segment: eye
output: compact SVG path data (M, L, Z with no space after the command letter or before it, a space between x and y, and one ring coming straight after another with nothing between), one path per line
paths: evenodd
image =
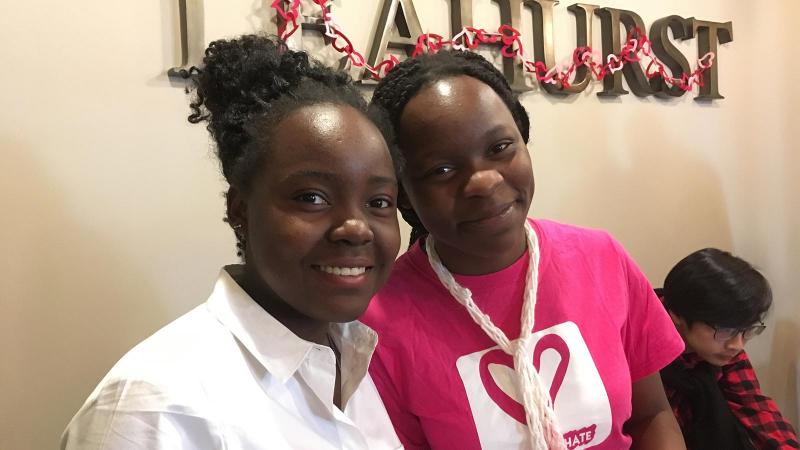
M750 339L761 334L765 329L765 325L761 324L753 326L752 326L744 330L744 335L742 336L746 339Z
M498 154L503 152L509 148L512 144L512 142L501 142L491 147L489 151L490 154Z
M722 342L727 341L741 333L742 331L738 329L734 328L726 328L718 327L720 328L715 328L714 337L717 340Z
M430 176L437 176L435 177L447 175L455 169L451 166L443 165L442 166L438 166L428 171L427 175Z
M377 198L368 202L368 207L381 209L390 208L393 206L393 202L387 198Z
M297 201L314 205L324 205L329 204L325 198L321 194L313 192L306 192L308 193L303 193L295 197Z

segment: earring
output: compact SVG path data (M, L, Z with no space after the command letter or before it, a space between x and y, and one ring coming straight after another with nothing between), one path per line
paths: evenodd
M231 224L231 228L232 227L237 240L236 247L237 245L237 256L244 258L246 247L246 238L244 230L244 225L241 223L237 223L235 224Z
M236 239L237 255L244 260L244 256L246 248L246 234L244 231L244 224L239 222L233 223L228 217L224 217L223 222L227 223L233 229Z

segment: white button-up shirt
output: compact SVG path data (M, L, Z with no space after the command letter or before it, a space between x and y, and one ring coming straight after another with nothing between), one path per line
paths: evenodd
M334 405L335 355L331 349L299 338L265 311L223 270L208 301L165 327L135 347L117 363L95 389L70 423L62 436L61 449L311 449L397 449L401 446L367 369L377 341L375 332L359 322L332 325L332 336L341 353L342 411Z

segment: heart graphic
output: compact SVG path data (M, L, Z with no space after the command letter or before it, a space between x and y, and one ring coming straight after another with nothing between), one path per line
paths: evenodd
M522 424L528 424L523 405L510 396L500 388L489 370L489 364L499 364L514 369L513 357L500 349L495 349L485 353L481 358L479 364L479 373L485 389L491 399L507 414ZM537 343L533 352L533 363L536 370L540 371L541 354L548 349L553 349L559 354L560 360L549 390L550 400L554 403L566 374L570 358L570 351L565 341L558 334L550 334L541 338Z

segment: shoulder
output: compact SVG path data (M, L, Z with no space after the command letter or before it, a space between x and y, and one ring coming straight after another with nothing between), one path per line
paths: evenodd
M609 249L616 250L619 245L615 239L605 230L560 223L555 221L542 219L529 219L529 223L531 223L541 240L550 245L554 246L570 248L584 248Z
M223 330L203 304L167 325L140 343L123 356L99 383L76 414L62 436L62 448L127 448L129 444L157 431L158 436L149 438L170 446L180 441L183 432L196 434L208 442L208 448L219 448L212 438L213 424L206 419L214 415L206 390L207 379L227 364L217 358L225 339L219 339ZM161 428L167 415L171 418L169 429Z
M120 363L127 363L125 367L133 367L151 363L156 363L162 366L173 367L183 366L199 357L201 353L216 349L220 344L220 336L230 336L228 330L212 315L205 302L168 324L138 344L125 355Z
M222 353L232 338L207 310L204 303L161 329L135 346L118 361L101 382L91 399L98 403L115 402L119 407L132 408L158 408L167 404L190 403L197 398L197 393L202 391L202 377L223 361L215 357Z
M742 351L727 364L722 367L723 381L733 383L748 382L752 384L756 384L758 383L755 371L745 351Z
M750 362L749 357L744 349L728 363L725 367L736 367L751 366Z
M528 219L539 237L544 263L569 265L578 270L583 268L608 270L612 266L617 266L624 269L629 259L627 254L619 242L608 232L604 230L565 224L549 220L537 219Z

